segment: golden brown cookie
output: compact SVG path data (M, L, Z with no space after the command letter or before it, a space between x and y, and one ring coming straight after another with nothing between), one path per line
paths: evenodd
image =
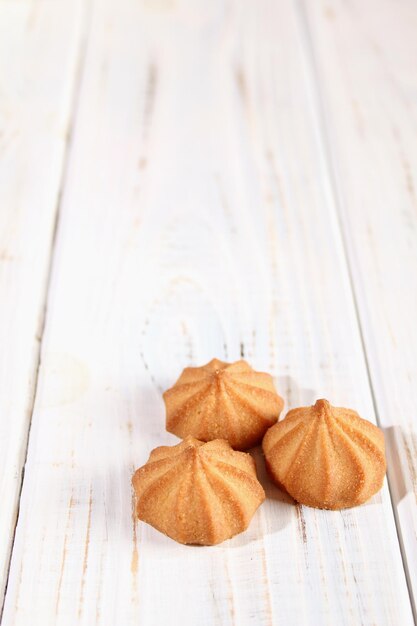
M290 411L284 419L268 430L262 444L268 470L274 481L288 492L296 501L309 506L326 509L340 509L360 505L381 489L386 469L384 437L380 429L350 409L332 407L327 400L318 400L314 406L298 408Z
M138 518L146 522L178 542L188 544L214 545L221 542L245 530L258 507L265 498L265 493L257 478L254 459L248 454L234 451L225 440L214 440L206 444L188 436L182 443L171 447L159 447L153 450L146 464L135 472L132 480L136 495Z
M272 378L269 374L254 371L249 364L242 360L230 364L214 359L202 367L189 367L184 370L174 386L163 394L166 407L166 429L181 438L190 435L204 441L208 441L219 438L225 439L236 449L244 450L260 443L267 429L276 422L283 407L283 400L276 392Z

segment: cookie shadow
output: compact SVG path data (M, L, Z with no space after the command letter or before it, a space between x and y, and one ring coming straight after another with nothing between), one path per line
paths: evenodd
M281 421L288 411L294 408L304 406L312 406L319 397L316 390L308 388L303 388L299 386L295 379L287 375L282 376L274 376L274 382L278 392L284 399L285 405L280 417Z
M264 489L266 498L256 513L248 529L243 533L236 536L226 543L231 548L240 547L282 531L285 527L294 522L294 513L299 506L289 494L277 486L272 480L267 471L261 444L249 451L255 461L258 479ZM284 397L285 403L284 409L279 418L283 420L288 411L298 406L306 406L314 404L318 396L315 390L307 388L301 388L291 376L279 376L274 378L277 391Z
M395 508L397 508L402 500L407 497L409 493L413 492L417 500L417 481L414 480L417 475L417 457L413 452L417 447L417 433L412 431L405 431L400 425L396 425L382 429L385 437L385 442L387 465L387 472L391 494Z

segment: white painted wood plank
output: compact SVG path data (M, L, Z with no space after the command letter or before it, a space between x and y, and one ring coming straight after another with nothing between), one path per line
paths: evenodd
M26 472L4 614L4 625L145 624L412 624L412 617L387 487L367 505L344 512L324 512L293 505L267 482L268 498L247 532L216 548L181 547L144 524L132 525L131 472L146 459L152 447L177 440L165 431L161 390L172 383L184 365L202 363L213 356L230 359L245 355L255 367L271 370L290 407L312 402L316 397L329 397L335 404L351 406L370 419L375 419L336 215L311 96L300 27L292 2L221 3L120 0L116 11L111 0L97 0L58 237Z
M417 594L417 258L417 4L412 2L361 2L354 0L348 4L342 2L306 3L324 100L327 127L341 201L340 207L374 392L380 424L384 427L388 445L390 483L414 599Z
M79 42L80 3L68 1L47 2L26 0L17 2L0 1L0 303L0 587L1 606L15 522L35 384L44 311L45 296L52 240L70 116L74 78Z

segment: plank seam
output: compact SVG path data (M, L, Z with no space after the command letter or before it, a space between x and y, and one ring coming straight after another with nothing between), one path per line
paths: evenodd
M90 0L82 11L79 42L75 66L71 98L67 126L67 134L63 151L61 170L51 236L49 260L46 271L42 310L39 322L39 328L36 334L38 345L35 360L33 390L28 411L30 415L28 421L26 441L24 443L24 458L21 470L21 477L19 489L16 516L9 550L4 589L1 600L0 613L0 624L3 624L3 616L6 600L17 528L19 520L21 496L24 482L34 410L36 399L41 362L44 332L46 325L50 287L53 270L63 193L65 187L73 141L74 131L79 108L81 88L85 69L92 13L92 0Z
M326 109L320 85L322 84L316 58L315 47L304 0L296 0L294 6L299 29L304 60L309 78L307 86L312 100L312 110L317 130L317 136L328 181L329 192L338 226L342 251L345 262L349 284L359 336L363 354L370 394L377 424L381 427L378 405L372 379L371 367L369 362L357 293L355 288L350 249L348 238L345 233L343 216L345 212L342 196L336 173L335 158L331 146L329 129L326 119ZM417 610L413 596L410 577L400 524L393 498L388 470L387 475L388 490L394 517L396 531L409 598L415 624L417 624Z

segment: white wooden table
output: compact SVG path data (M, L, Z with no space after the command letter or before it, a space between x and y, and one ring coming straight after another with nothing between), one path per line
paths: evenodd
M4 601L2 626L257 625L412 625L417 591L417 9L416 0L90 0L0 0L0 596ZM186 364L202 364L215 356L228 361L244 356L255 368L271 371L288 410L326 396L335 405L352 407L385 430L389 471L387 484L366 506L329 513L293 504L266 479L258 452L260 474L269 495L246 533L213 548L182 547L142 523L133 523L130 476L155 446L178 441L165 431L161 391L171 385Z

